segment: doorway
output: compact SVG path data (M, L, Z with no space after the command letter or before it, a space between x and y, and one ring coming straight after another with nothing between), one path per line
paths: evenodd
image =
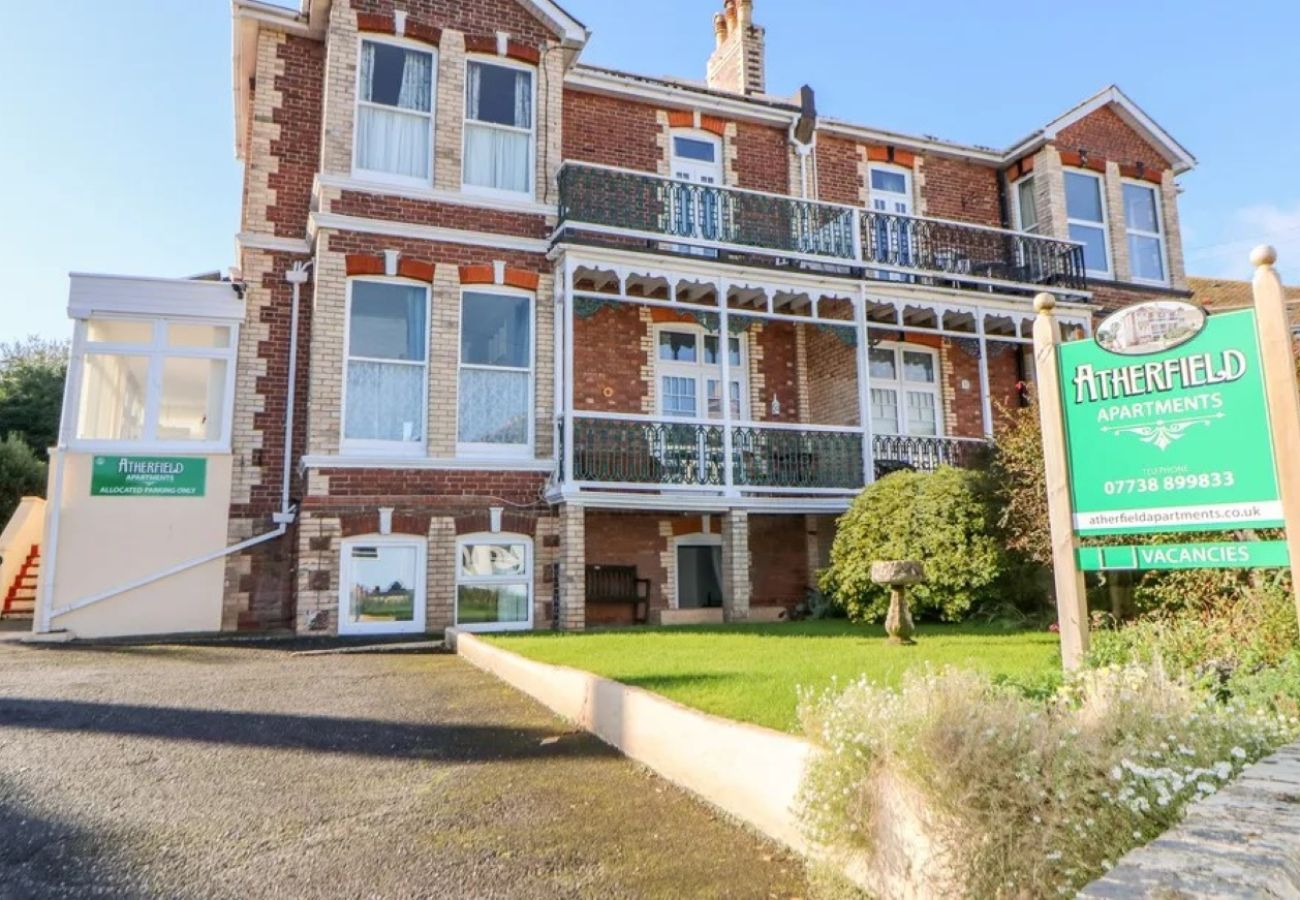
M677 565L677 605L679 609L721 608L723 602L722 585L722 549L719 541L680 543L676 549Z

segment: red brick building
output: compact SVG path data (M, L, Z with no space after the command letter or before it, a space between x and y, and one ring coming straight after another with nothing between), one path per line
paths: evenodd
M703 82L647 77L583 64L587 29L550 0L306 0L297 14L254 0L234 0L235 148L247 168L238 256L245 314L239 333L231 428L230 545L282 528L283 534L226 557L221 626L232 630L288 626L307 633L531 627L770 618L801 600L827 555L835 518L864 484L885 471L963 462L997 427L1000 409L1019 404L1033 372L1028 346L1034 293L1055 292L1064 328L1089 330L1097 313L1141 299L1186 295L1174 180L1195 160L1117 87L1107 88L1003 150L893 133L820 115L810 88L788 97L766 93L764 33L748 0L728 0L713 22L717 41Z

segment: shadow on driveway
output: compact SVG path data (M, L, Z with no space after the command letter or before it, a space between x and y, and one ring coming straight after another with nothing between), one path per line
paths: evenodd
M0 698L0 728L19 728L80 733L96 733L169 740L398 759L449 761L461 763L617 755L614 751L585 734L467 724L422 724L368 719L212 710L51 699Z

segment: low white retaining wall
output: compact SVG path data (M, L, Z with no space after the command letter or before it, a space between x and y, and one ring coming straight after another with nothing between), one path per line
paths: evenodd
M796 822L794 803L812 746L802 739L779 732L702 713L652 693L579 670L532 661L456 629L447 630L447 644L470 663L494 675L678 785L689 790L770 837L804 854L809 850Z

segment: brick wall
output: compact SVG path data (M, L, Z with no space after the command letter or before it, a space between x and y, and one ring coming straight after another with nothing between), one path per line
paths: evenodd
M644 412L644 402L647 392L642 373L645 362L641 349L648 332L647 323L643 321L637 305L623 303L610 303L588 318L574 317L575 381L575 407L582 409L638 414Z
M818 185L818 199L826 202L856 205L862 205L863 184L860 166L861 153L857 144L848 140L821 134L817 138L816 158Z
M925 176L920 191L926 215L999 227L1003 224L999 199L999 172L995 169L963 160L931 155L924 159Z
M659 140L660 129L655 108L648 105L565 89L563 97L563 155L566 160L583 161L650 172L658 172L665 151Z
M556 41L558 37L539 19L528 12L525 4L514 0L475 0L471 3L455 0L350 0L356 13L391 16L395 9L406 10L409 18L441 28L451 28L462 32L494 36L499 31L507 32L514 38L535 45Z
M800 325L804 329L807 348L808 411L804 420L811 424L853 426L859 423L859 403L857 373L857 350L826 328Z
M1108 106L1100 109L1061 130L1057 135L1055 143L1060 150L1085 151L1091 156L1099 156L1122 163L1142 162L1146 167L1159 171L1168 168L1169 164L1157 150L1123 121L1115 111Z
M464 470L326 468L319 471L328 483L328 496L307 496L303 506L314 509L327 509L343 505L354 507L367 505L388 506L401 502L448 506L464 505L466 497L480 502L474 505L482 506L509 504L533 504L538 502L547 477L545 473L505 471Z
M270 141L270 154L275 160L275 170L268 175L268 185L275 194L275 199L267 214L277 236L301 238L305 232L311 197L312 183L319 164L320 153L322 98L324 71L324 45L305 37L286 36L277 49L282 68L275 76L274 85L281 98L271 118L278 127L278 137Z
M790 181L788 139L785 130L739 121L735 137L738 165L737 187L780 194L787 193Z
M340 197L329 204L329 212L405 223L544 239L549 236L551 230L545 216L376 194L357 191L342 191Z
M800 422L800 412L797 359L798 355L796 329L806 327L789 322L767 321L759 328L751 328L751 354L754 359L754 366L761 376L751 386L751 403L757 404L751 411L754 420L789 422ZM774 396L779 400L780 415L772 415L772 400Z
M749 515L749 546L752 590L751 606L777 606L792 607L804 599L808 580L808 565L805 517L790 515L756 515Z

